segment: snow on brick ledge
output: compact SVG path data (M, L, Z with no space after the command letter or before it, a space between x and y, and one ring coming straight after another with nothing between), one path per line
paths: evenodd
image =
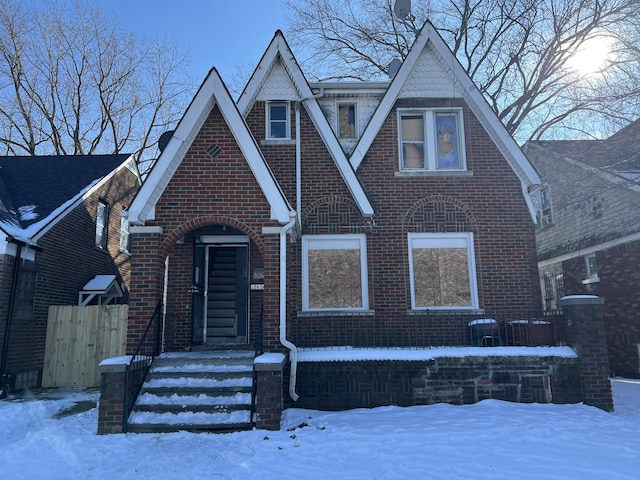
M298 362L336 362L359 361L423 361L446 357L458 358L463 357L514 357L527 356L576 358L577 354L572 348L568 347L447 347L424 349L377 349L355 348L347 346L337 346L322 348L302 348L298 350Z

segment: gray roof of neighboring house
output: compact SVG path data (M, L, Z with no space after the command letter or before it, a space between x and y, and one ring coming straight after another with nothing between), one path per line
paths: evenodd
M131 154L114 154L108 155L44 156L8 156L0 157L0 222L8 222L22 229L46 217L87 188L113 171L129 158Z
M568 156L594 167L620 172L640 172L640 118L605 140L567 140L533 141L531 143L544 147L560 155Z

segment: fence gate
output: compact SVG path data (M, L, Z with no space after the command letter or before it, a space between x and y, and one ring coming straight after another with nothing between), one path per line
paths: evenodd
M49 306L48 321L42 382L42 387L95 387L100 385L98 366L101 361L107 358L125 355L127 326L128 305L113 305L97 306Z

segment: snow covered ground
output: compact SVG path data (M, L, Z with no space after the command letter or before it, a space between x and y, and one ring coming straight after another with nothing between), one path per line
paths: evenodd
M517 404L491 400L464 406L437 405L405 408L390 407L342 412L324 412L296 409L286 411L282 431L274 432L257 430L227 434L194 434L183 432L167 434L137 434L96 436L97 408L65 416L58 414L80 402L79 408L97 399L97 393L83 390L61 390L39 395L34 399L12 397L0 402L0 474L2 478L41 479L175 479L196 478L219 479L382 479L598 479L615 480L640 478L640 380L612 379L616 412L612 414L582 405Z

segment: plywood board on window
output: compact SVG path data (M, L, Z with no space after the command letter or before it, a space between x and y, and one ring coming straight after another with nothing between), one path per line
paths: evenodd
M341 249L339 250L310 250L308 254L309 274L309 308L362 308L362 295L360 253L359 249Z

